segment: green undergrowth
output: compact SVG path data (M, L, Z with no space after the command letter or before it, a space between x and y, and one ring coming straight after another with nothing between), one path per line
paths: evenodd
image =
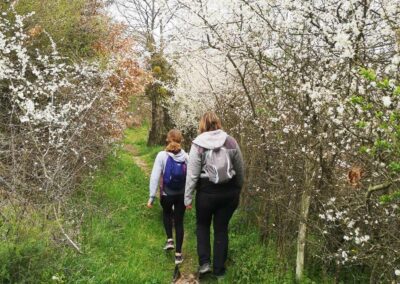
M48 220L45 217L48 212L44 209L40 211L28 208L18 203L2 205L1 209L0 230L0 283L36 283L38 279L51 280L53 270L61 269L61 264L56 261L60 258L63 247L56 244L53 239L59 231L54 221Z

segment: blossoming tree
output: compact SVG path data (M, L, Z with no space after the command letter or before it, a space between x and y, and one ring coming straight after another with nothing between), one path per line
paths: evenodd
M336 265L338 276L343 263L327 256L347 257L351 254L341 245L344 236L338 231L331 231L318 242L311 242L306 233L325 236L318 216L330 197L341 202L341 207L362 208L350 218L346 215L348 221L364 216L379 216L380 222L386 220L384 214L373 213L373 204L384 207L396 205L392 214L398 216L396 188L399 184L397 166L398 157L397 130L399 63L399 2L394 0L354 1L252 1L246 0L224 1L180 1L183 8L178 26L182 29L180 47L187 53L181 58L191 63L177 73L193 72L204 78L205 87L196 92L182 82L176 96L183 107L199 108L198 99L208 91L212 99L207 101L222 115L228 128L236 133L243 145L248 166L248 181L242 203L245 208L258 208L256 215L265 237L273 235L283 243L297 232L297 257L296 272L298 280L302 278L306 243L319 250L323 247L323 254L313 257L324 259L327 266ZM367 265L370 269L370 281L386 281L395 277L397 248L381 259L387 260L387 255L391 255L390 270L380 259L384 236L394 236L398 221L395 217L384 230L354 243L354 237L349 243L358 247L352 253L361 255L368 252L372 261L356 256L359 265ZM347 173L353 167L363 168L362 182L355 188L347 183ZM181 117L188 112L176 110L176 121L190 121ZM390 200L386 203L376 203L379 198ZM374 245L359 247L366 242ZM330 246L334 239L338 247ZM184 122L181 127L189 127ZM193 69L201 65L206 67Z

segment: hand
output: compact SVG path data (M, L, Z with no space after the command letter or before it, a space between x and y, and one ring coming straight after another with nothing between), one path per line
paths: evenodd
M150 197L148 201L146 206L149 208L152 208L153 207L154 199L155 198Z
M187 211L188 210L191 210L192 209L192 205L190 204L186 206Z

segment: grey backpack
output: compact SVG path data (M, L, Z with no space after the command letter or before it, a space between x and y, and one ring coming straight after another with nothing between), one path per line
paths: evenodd
M209 179L209 181L215 184L221 184L230 181L235 174L228 150L224 147L213 149L207 149L205 152L205 165L203 168Z

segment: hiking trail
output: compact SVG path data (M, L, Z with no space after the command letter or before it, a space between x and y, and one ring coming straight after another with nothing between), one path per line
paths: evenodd
M139 152L137 148L131 144L124 144L124 150L125 150L131 154L134 162L143 172L148 178L151 174L151 169L147 162L139 155Z

